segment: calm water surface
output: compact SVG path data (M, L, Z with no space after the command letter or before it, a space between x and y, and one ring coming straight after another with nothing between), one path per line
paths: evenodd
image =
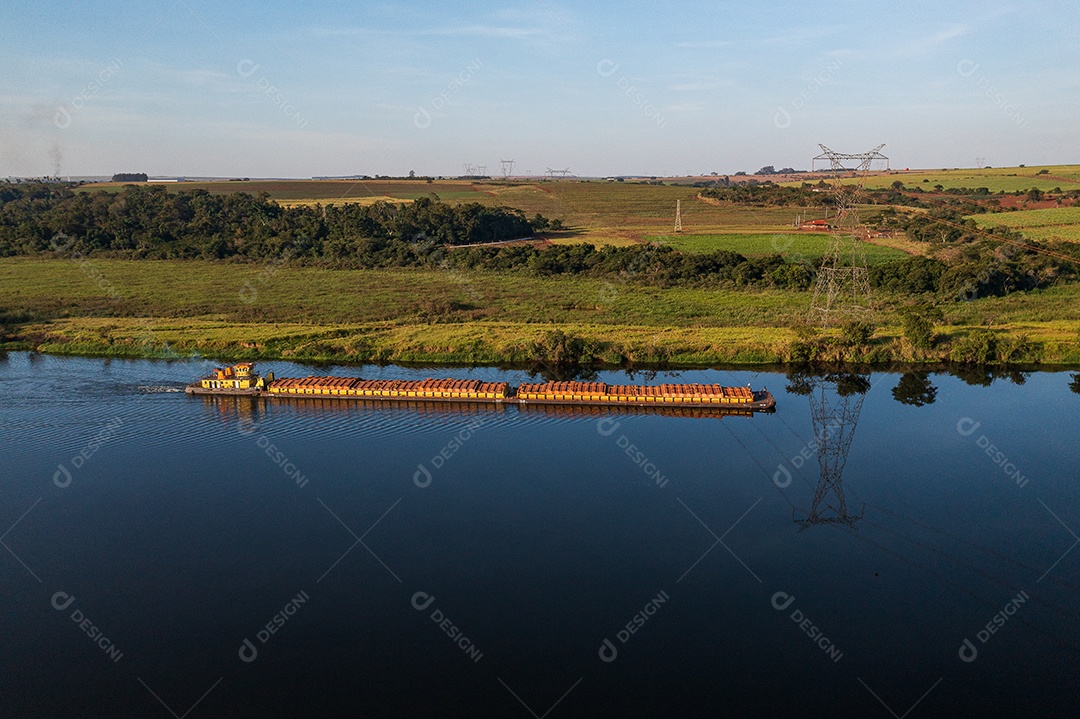
M1080 396L1069 391L1069 373L1038 373L981 386L948 375L803 378L756 372L694 371L656 378L770 387L779 402L775 414L714 417L370 406L358 403L239 401L187 397L181 387L207 371L207 364L58 358L15 353L0 359L0 604L4 628L0 716L399 716L585 717L600 716L1074 716L1080 694L1080 455L1076 450ZM283 376L330 373L378 378L453 377L526 381L527 374L489 369L311 368L275 362L259 366Z

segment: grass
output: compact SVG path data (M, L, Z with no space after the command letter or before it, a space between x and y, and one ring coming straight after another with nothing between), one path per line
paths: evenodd
M223 358L249 357L368 361L497 363L529 361L532 343L555 328L596 342L606 362L684 365L778 362L788 359L794 334L790 328L805 317L811 293L772 290L684 288L660 289L595 279L534 277L523 274L462 273L433 270L326 270L314 268L269 269L256 265L203 262L95 260L86 266L60 259L0 258L0 310L30 310L36 320L20 330L22 345L48 352L121 356L154 356L165 347ZM1075 308L1080 305L1080 286L1071 285L1029 294L981 300L947 307L943 349L918 359L941 359L949 341L989 323L1005 337L1027 335L1045 362L1080 362ZM902 299L881 294L879 302L878 362L902 355L896 310Z
M513 321L547 324L560 323L738 326L777 323L796 317L807 300L797 294L775 291L707 291L691 288L660 289L615 281L561 277L545 278L519 274L400 269L372 270L328 270L298 267L275 271L273 266L195 261L95 260L87 267L68 260L0 258L0 285L6 307L29 309L41 317L96 316L218 317L223 321L326 324L394 321L408 323L479 321Z
M1050 242L1057 241L1080 243L1080 207L1033 210L970 216L982 227L997 226L1005 226L1021 232L1031 238Z
M692 253L706 253L722 250L734 251L749 257L781 253L786 259L814 261L819 260L827 250L830 239L827 234L806 233L746 234L729 233L702 235L677 234L657 236L648 239L670 245L680 251ZM865 249L868 264L878 264L905 258L908 254L898 249L866 244Z

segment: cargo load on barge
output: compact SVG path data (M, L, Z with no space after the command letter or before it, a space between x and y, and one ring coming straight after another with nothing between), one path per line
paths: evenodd
M672 408L766 411L775 407L775 400L766 388L756 392L748 387L729 387L711 384L616 385L600 382L545 382L512 387L508 382L483 382L476 380L435 379L415 380L367 380L360 378L324 376L310 376L302 378L275 378L272 372L263 377L257 376L252 362L214 370L214 374L188 386L186 393L204 395L241 395L274 398L311 398L403 402L429 401L531 405L569 405L607 407Z

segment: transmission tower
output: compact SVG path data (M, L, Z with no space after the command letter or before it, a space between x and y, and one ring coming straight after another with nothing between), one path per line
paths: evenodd
M674 232L678 233L682 231L681 200L677 200L677 204L674 227Z
M872 314L869 284L864 245L868 230L859 221L857 207L865 180L875 161L884 160L887 168L889 159L880 153L883 144L866 153L852 154L838 153L821 144L822 154L812 159L812 167L820 160L828 160L833 172L832 200L836 210L835 220L828 248L820 266L810 312L810 322L820 321L824 329L841 319L868 319ZM850 174L855 178L855 182L845 183L844 176Z
M840 524L853 527L862 514L849 514L842 482L843 474L851 444L859 418L865 394L871 386L867 376L853 374L834 374L811 378L801 383L809 395L820 474L808 514L802 519L792 518L802 529L821 524Z
M975 160L976 165L975 165L977 169L981 169L985 167L986 159L985 157L977 157Z
M546 174L551 177L566 177L570 176L571 172L569 168L561 169L554 169L547 167Z
M508 178L512 175L513 167L515 160L512 159L508 160L500 160L500 163L503 177Z

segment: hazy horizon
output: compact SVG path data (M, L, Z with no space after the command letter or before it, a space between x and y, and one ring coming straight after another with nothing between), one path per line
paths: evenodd
M461 175L466 163L500 174L499 159L515 159L514 174L542 175L547 168L567 168L579 176L732 174L769 165L807 169L819 142L846 152L863 152L883 142L894 168L996 166L1066 164L1080 159L1080 141L1070 129L1079 119L1074 30L1080 7L1066 2L1008 3L777 3L764 7L729 4L601 4L579 9L542 0L518 3L466 2L428 9L388 3L358 9L339 2L314 7L238 2L223 8L191 0L151 3L135 11L113 2L70 8L55 2L1 9L5 77L0 94L0 176L84 176L143 171L153 176L254 177Z

